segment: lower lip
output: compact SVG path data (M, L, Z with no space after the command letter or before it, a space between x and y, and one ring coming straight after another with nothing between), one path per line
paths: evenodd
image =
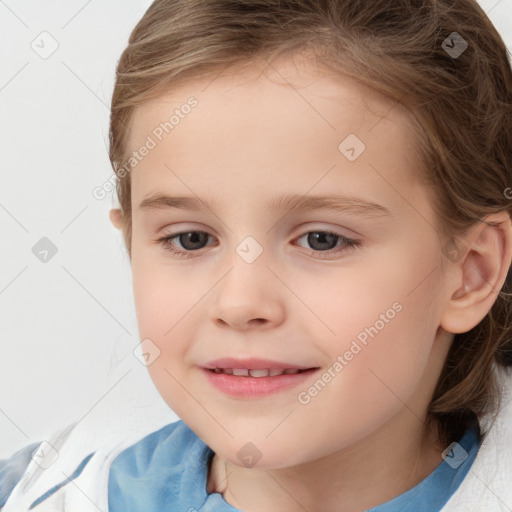
M237 376L214 372L205 368L200 368L206 375L212 385L221 391L231 396L255 398L262 397L277 393L297 386L302 384L312 376L319 368L311 369L295 374L283 374L275 376L259 377L253 377Z

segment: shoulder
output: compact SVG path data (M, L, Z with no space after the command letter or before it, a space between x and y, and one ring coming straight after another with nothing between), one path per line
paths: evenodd
M484 510L488 512L502 512L504 504L512 504L512 488L509 484L512 480L512 375L509 371L497 368L498 375L502 394L501 407L496 416L490 415L483 417L480 423L484 433L484 437L478 452L469 472L457 490L443 508L441 512L465 512L469 510Z
M172 503L178 509L189 510L194 503L198 509L206 499L206 478L208 459L214 454L209 446L192 431L183 421L179 420L151 433L125 449L115 457L111 465L108 483L108 510L114 512L144 510L153 512L160 510L163 503Z
M75 453L69 449L73 435L76 430L76 421L55 432L46 440L28 445L15 453L10 458L0 462L0 487L2 491L2 499L1 504L2 510L9 511L13 510L20 511L25 510L35 500L51 490L52 493L64 485L62 470L77 469L81 472L87 461L77 458L81 453ZM87 450L87 445L82 447ZM93 455L89 453L89 459Z
M140 482L149 482L155 478L161 478L165 475L170 478L181 475L183 468L189 464L190 459L199 463L209 456L209 448L183 421L179 420L147 435L119 453L111 464L109 486L112 491L116 486L121 487L123 482L127 479L135 478Z
M8 459L0 462L0 481L1 497L0 508L5 512L30 510L37 505L44 503L43 510L64 510L60 504L76 504L79 511L94 510L93 505L101 510L106 509L106 491L110 466L115 459L127 449L135 451L138 464L146 457L150 459L159 452L158 446L167 439L177 439L182 441L190 435L180 421L168 424L156 431L152 428L135 429L124 427L109 428L87 425L87 422L74 423L55 433L47 440L29 445L15 453ZM87 500L83 501L83 492L87 493Z
M41 443L37 442L28 445L17 451L7 459L0 459L0 507L4 506L13 489L21 479L32 459L32 455Z

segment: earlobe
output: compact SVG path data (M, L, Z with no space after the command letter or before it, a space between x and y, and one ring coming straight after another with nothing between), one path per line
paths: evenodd
M450 296L441 321L441 327L445 330L452 333L463 333L472 329L487 315L497 298L498 294L504 283L511 264L512 254L512 225L511 220L507 212L500 212L488 216L473 229L469 230L469 234L462 238L463 243L468 249L464 257L458 262L452 262L457 276L455 289L447 290Z
M111 209L110 212L110 220L114 227L118 229L121 229L123 224L123 220L122 213L120 209Z

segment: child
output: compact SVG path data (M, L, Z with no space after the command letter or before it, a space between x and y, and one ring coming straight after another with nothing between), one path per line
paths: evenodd
M79 425L56 434L53 440L18 451L2 468L4 511L97 510L114 512L193 511L435 512L512 510L511 407L512 324L512 273L512 73L505 45L480 7L472 0L447 1L265 0L156 0L138 23L118 64L111 111L110 152L121 209L111 210L111 221L122 231L131 263L138 324L145 363L160 394L181 420L153 432L92 442ZM60 455L51 465L52 449Z

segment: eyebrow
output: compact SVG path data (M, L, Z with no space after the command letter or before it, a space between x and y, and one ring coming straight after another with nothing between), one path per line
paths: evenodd
M325 196L307 196L295 194L274 197L268 204L268 207L273 210L303 211L306 212L318 210L353 213L374 216L392 216L390 210L379 204L356 196L341 194L337 194ZM212 208L208 205L214 202L209 201L203 201L197 197L183 196L170 196L159 193L154 193L147 196L139 205L139 209L144 210L171 208L182 209L194 211L204 211Z

